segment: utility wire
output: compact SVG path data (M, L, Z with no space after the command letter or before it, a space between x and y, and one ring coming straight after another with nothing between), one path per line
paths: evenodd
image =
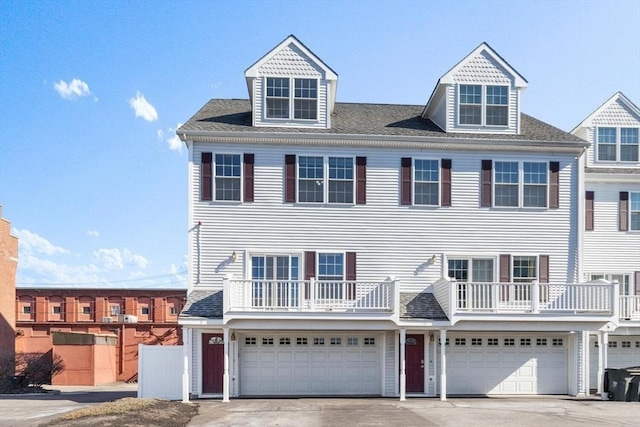
M170 273L161 275L153 276L148 276L132 279L110 280L106 280L91 282L48 282L50 283L42 282L38 283L30 282L17 282L16 285L42 286L60 286L83 285L100 285L114 283L136 282L165 277L176 276L189 273L185 270L183 271L179 271L175 273ZM187 279L183 279L176 282L162 283L164 284L179 283L184 281Z

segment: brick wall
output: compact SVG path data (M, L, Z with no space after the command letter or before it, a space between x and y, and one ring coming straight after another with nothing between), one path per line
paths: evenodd
M10 222L2 218L2 208L0 205L0 358L8 357L12 358L15 352L15 332L16 310L16 301L15 278L17 266L18 252L18 239L10 234Z

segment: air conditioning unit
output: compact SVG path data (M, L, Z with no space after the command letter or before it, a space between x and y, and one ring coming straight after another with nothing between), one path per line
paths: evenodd
M138 319L137 320L137 316L124 314L126 315L118 315L118 322L125 323L137 323Z
M113 318L111 317L102 317L101 320L102 323L113 323Z

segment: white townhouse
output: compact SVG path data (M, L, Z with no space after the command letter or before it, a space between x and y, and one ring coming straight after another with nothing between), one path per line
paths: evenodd
M605 342L596 340L595 335L591 340L591 386L595 386L598 367L598 347L605 344L608 348L607 366L615 368L634 366L640 366L640 111L622 92L617 92L571 132L591 143L586 155L584 181L584 205L583 272L585 281L618 281L620 288L619 326L607 336Z
M590 362L586 346L591 336L603 337L619 325L618 282L581 282L581 245L584 224L582 176L588 142L520 112L527 81L484 42L440 78L426 105L336 103L338 74L296 38L289 36L244 72L250 99L211 99L176 132L189 149L189 294L179 321L184 328L183 398L254 396L424 396L518 394L585 394L589 392Z

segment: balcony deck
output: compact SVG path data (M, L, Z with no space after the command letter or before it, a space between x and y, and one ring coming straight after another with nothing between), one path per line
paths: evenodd
M373 313L378 312L387 314L395 312L398 298L396 282L392 280L380 282L354 281L317 281L312 279L307 281L269 280L241 280L229 278L224 281L225 307L224 312L271 312L275 311L288 312L360 312Z

